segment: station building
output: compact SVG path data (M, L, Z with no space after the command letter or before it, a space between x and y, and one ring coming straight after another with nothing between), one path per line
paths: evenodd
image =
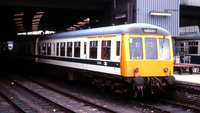
M181 9L180 14L181 19L180 19L179 36L174 38L175 42L174 48L175 48L174 54L175 58L177 58L181 60L176 60L177 62L175 63L187 63L196 64L200 64L200 35L199 31L200 19L199 13L200 5L200 1L198 0L180 0L180 5Z
M111 24L115 24L134 23L147 23L155 25L163 28L168 30L171 33L172 37L178 37L179 35L180 14L180 1L178 0L122 0L124 1L117 0L113 0L113 10L111 16L111 22L114 22ZM174 51L175 53L175 49L174 47Z
M125 0L121 1L117 0L114 0L113 9L113 14L110 15L114 15L113 16L111 21L115 24L123 24L123 22L132 23L147 23L159 26L160 27L167 29L172 35L172 37L175 37L179 35L179 0Z
M76 25L81 19L79 18L90 18L90 24L88 28L100 27L105 26L125 24L132 23L147 23L155 25L163 28L168 30L171 34L173 38L174 46L174 55L178 54L177 53L175 39L178 39L181 31L183 30L178 28L182 27L193 26L200 26L200 17L199 13L200 7L200 0L84 0L74 0L72 1L60 0L60 2L56 2L53 4L50 2L43 2L38 0L30 1L29 2L21 0L21 2L15 2L11 0L7 0L10 2L5 3L1 3L4 7L12 13L10 14L5 13L6 16L10 15L15 19L12 15L16 13L16 10L12 10L13 6L17 6L21 9L28 9L23 6L30 7L37 7L37 10L33 11L27 10L22 17L25 17L22 22L21 26L15 23L15 25L11 24L5 24L6 27L14 29L8 32L7 30L1 31L0 32L5 35L1 37L6 37L6 40L11 40L16 38L7 39L10 37L16 37L16 32L19 32L18 29L20 26L25 28L23 32L28 32L34 29L30 23L34 20L33 15L38 16L34 14L41 10L46 9L46 12L41 13L45 16L42 16L39 28L36 30L46 30L46 28L52 30L56 30L56 32L61 32L65 31L67 27L71 27L75 28L72 24ZM34 4L39 2L39 5ZM7 6L11 6L8 9ZM7 34L13 34L11 36ZM60 15L55 15L59 13ZM57 16L62 16L58 18ZM13 33L9 33L12 31ZM10 25L10 27L7 26ZM180 49L177 50L180 51Z
M163 28L168 30L171 34L173 39L173 43L174 53L175 58L179 58L177 63L196 63L200 64L200 61L197 56L200 56L200 51L199 47L200 43L200 35L199 31L200 19L199 13L200 5L200 1L198 0L125 0L121 1L117 0L113 0L113 10L111 15L111 21L114 25L115 24L134 23L147 23L155 25Z

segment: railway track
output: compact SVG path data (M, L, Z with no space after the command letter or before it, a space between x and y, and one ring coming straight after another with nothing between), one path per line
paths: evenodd
M10 102L11 101L20 109L24 112L45 112L49 113L54 112L60 112L73 113L73 111L68 108L62 106L40 95L33 91L28 89L25 87L21 85L16 82L11 81L8 79L4 79L2 83L1 81L1 90L0 90L2 94L8 98L10 98Z
M56 97L55 95L58 94L62 96L64 97L62 98L69 98L73 100L74 101L78 101L79 103L83 104L83 108L79 106L79 108L78 106L79 111L76 111L77 109L73 112L115 112L114 110L110 110L107 108L103 107L99 105L94 104L88 101L84 100L80 98L70 94L66 94L66 92L64 92L60 91L55 88L49 87L49 86L45 84L29 78L25 78L19 77L21 78L17 78L14 82L18 82L22 85L26 87L29 87L29 89L34 88L34 89L38 89L38 94L43 88L43 90L46 89L46 94L47 96L49 91L51 92L50 94L54 95ZM160 112L164 112L169 113L173 112L174 113L178 112L186 113L190 112L191 113L195 112L200 112L200 110L198 107L192 106L185 104L178 103L173 101L169 101L163 100L154 99L151 101L133 101L131 102L134 107L137 107L144 110L139 110L142 112L147 111L159 113ZM20 81L25 81L29 83L24 83ZM76 103L74 104L73 102L70 104L75 105L77 105ZM76 108L78 107L74 106L72 107ZM57 102L57 103L62 104L64 103L61 103ZM43 95L45 94L41 94L39 95ZM48 99L52 99L54 98L50 98ZM66 106L68 105L64 105L62 106ZM43 87L42 88L42 89L39 88ZM57 94L54 94L55 92ZM53 91L54 93L52 93ZM59 99L58 100L59 102ZM157 101L154 101L155 100ZM87 109L88 108L90 109Z
M152 108L156 108L162 110L162 109L166 112L184 112L190 112L199 113L200 111L200 94L199 96L200 90L200 85L196 84L179 83L175 83L177 84L167 92L160 94L161 96L158 98L154 98L150 100L149 100L150 102L148 102L148 100L145 102L143 102L141 103L151 107L152 105ZM153 104L151 103L152 101L156 101Z
M187 111L199 112L198 113L200 112L200 108L193 105L190 105L177 102L166 100L162 99L158 99L158 100L167 104L171 104L170 105L178 107L186 110Z
M140 104L142 106L146 106L144 107L150 108L155 111L158 112L173 113L198 113L200 112L200 108L198 108L194 106L189 106L184 104L178 103L171 101L164 100L160 99L156 99L152 100L145 100L145 103L144 101L140 102L142 101L133 101L132 103L136 104Z
M177 113L181 112L185 113L184 112L188 113L189 112L199 113L200 111L200 85L194 84L180 83L176 83L176 85L167 92L163 92L160 96L161 97L157 98L156 97L148 101L148 98L145 102L141 102L141 104L145 104L147 106L158 109L159 110L160 108L160 111L164 110L164 112L177 112ZM154 102L152 104L152 101L156 101Z
M191 106L198 109L200 108L200 85L196 84L184 83L177 83L175 87L172 89L174 92L175 93L170 93L163 98L166 98L166 96L170 97L172 97L167 100L175 101L177 104L177 102L179 103L183 103L188 106Z
M1 113L5 112L9 113L13 112L11 113L16 113L20 112L21 113L25 113L25 111L24 110L19 107L21 106L17 106L19 105L15 102L14 101L13 99L9 98L0 92L0 103L1 101L0 111Z
M117 113L114 111L96 104L90 102L72 95L64 93L60 91L54 89L38 82L37 81L33 81L29 79L24 81L28 82L29 86L28 87L27 82L25 86L24 84L19 82L19 81L14 80L14 83L20 85L20 87L23 87L29 89L29 90L32 89L34 93L35 93L43 97L47 95L51 95L51 97L49 96L44 98L48 98L48 100L53 100L51 101L59 105L62 105L63 108L68 107L68 108L70 111L71 112L76 112L76 113L80 112L80 113L84 112L91 113L95 112L102 113L106 112L107 113ZM12 79L11 77L10 79Z

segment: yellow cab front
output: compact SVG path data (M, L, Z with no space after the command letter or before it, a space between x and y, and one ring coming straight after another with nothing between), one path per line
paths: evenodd
M171 36L169 35L159 35L149 34L142 35L136 34L125 34L122 36L121 57L121 65L120 63L121 71L121 75L125 77L135 77L139 76L146 77L164 77L168 76L173 75L173 54Z

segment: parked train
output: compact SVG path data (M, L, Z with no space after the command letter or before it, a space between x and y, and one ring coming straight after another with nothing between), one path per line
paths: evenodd
M180 61L181 63L185 63L200 64L200 33L185 33L187 34L182 34L178 37L176 39L176 55L177 53L180 57Z
M81 30L59 33L51 35L40 36L31 38L32 37L23 36L19 37L19 40L14 42L14 47L13 51L15 55L20 57L27 58L36 62L48 64L58 66L65 67L68 71L67 75L69 80L77 80L80 76L76 75L76 72L80 72L82 76L92 79L92 83L98 85L98 87L104 88L109 86L112 90L114 89L121 92L131 91L136 92L132 94L135 98L137 96L137 92L141 92L143 96L143 89L151 89L156 88L161 89L169 85L173 85L175 83L175 79L173 76L173 53L171 37L170 33L166 30L162 28L153 25L141 23L136 23L134 24L130 24L113 26L89 29Z

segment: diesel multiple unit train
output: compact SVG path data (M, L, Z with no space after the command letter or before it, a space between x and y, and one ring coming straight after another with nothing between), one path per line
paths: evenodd
M89 29L80 30L60 33L49 35L34 37L21 36L18 41L14 41L14 47L13 51L14 55L23 58L29 59L39 63L63 67L67 70L67 75L69 80L76 80L81 77L85 77L91 80L93 84L95 84L102 88L108 87L114 90L122 92L131 91L135 98L140 91L143 96L143 89L162 89L167 86L175 84L175 79L173 76L173 53L171 36L169 32L162 28L153 25L141 23L136 23L134 24L130 24L113 26Z
M200 48L199 50L200 46L200 33L185 33L187 34L182 34L178 37L176 37L176 54L179 54L180 56L180 61L181 63L185 63L200 64Z

